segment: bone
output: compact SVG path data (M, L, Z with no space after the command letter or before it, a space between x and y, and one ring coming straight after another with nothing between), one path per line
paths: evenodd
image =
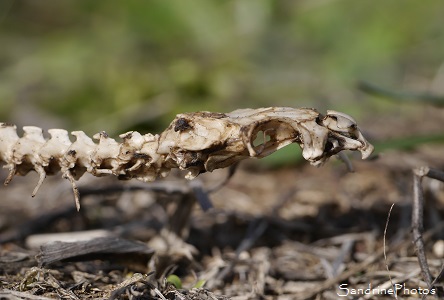
M312 165L319 166L323 164L332 156L344 150L360 151L364 160L373 152L373 146L365 139L353 118L341 112L330 111L324 116L315 110L308 108L271 107L255 109L242 109L227 113L196 112L177 115L168 128L159 135L128 132L119 136L123 140L119 142L110 137L103 131L93 136L97 144L81 130L70 133L75 137L74 143L70 140L67 131L62 129L49 129L50 139L45 140L41 127L25 126L23 138L18 136L14 125L0 123L0 160L10 172L4 184L9 183L15 175L25 175L30 171L36 171L39 175L39 181L32 194L34 197L46 176L59 173L71 182L78 210L80 206L78 191L75 182L86 172L95 176L114 175L121 179L129 179L133 178L146 182L153 181L157 178L167 176L171 169L177 168L188 172L185 177L190 180L202 173L230 166L248 157L263 158L291 143L296 143L300 145L303 157ZM263 143L255 146L254 142L260 134Z

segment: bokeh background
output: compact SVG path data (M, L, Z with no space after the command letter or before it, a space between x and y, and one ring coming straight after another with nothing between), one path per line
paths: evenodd
M161 132L177 113L201 110L228 112L237 108L271 106L313 107L323 112L327 109L343 111L355 117L375 143L386 143L389 138L409 139L418 133L408 126L430 120L430 126L421 129L421 136L439 134L440 125L429 115L438 111L425 103L416 104L385 99L362 91L359 87L362 82L393 91L422 98L444 96L444 5L438 0L424 2L413 0L398 1L312 0L242 0L220 1L196 0L111 1L69 0L2 0L0 4L0 120L21 125L36 125L44 128L63 127L69 130L80 129L91 135L103 129L113 136L131 130Z
M412 168L427 165L444 170L444 1L386 0L107 0L0 0L0 122L15 123L19 129L25 125L85 131L89 136L104 129L113 137L130 130L157 133L165 129L177 113L203 110L225 112L239 108L273 106L313 107L322 112L332 109L348 113L356 119L364 134L376 147L376 155L365 161L352 158L356 173L348 173L346 167L333 159L318 170L306 162L296 165L301 159L296 145L285 147L266 159L244 161L230 178L228 169L201 175L190 185L174 172L165 181L143 184L133 181L117 181L114 177L83 176L79 183L82 207L79 213L75 210L70 182L57 176L48 176L34 200L30 197L38 179L36 174L15 178L8 187L0 187L0 254L19 252L21 256L8 256L0 262L0 285L14 290L25 286L42 294L41 286L54 297L74 293L92 298L108 298L111 284L120 286L133 271L149 273L153 263L159 275L166 266L179 266L175 271L188 290L199 278L208 279L205 287L216 293L234 296L251 295L251 299L301 299L336 278L364 288L405 281L415 289L422 280L411 235L412 187ZM54 286L23 278L24 267L13 264L11 257L21 257L35 235L104 229L123 238L147 242L157 252L142 272L127 264L117 267L93 263L55 265L52 274L61 274L66 292L54 294ZM442 275L444 204L443 186L429 180L423 180L426 195L424 221L427 232L426 251L434 276ZM210 197L215 209L204 212L194 202L196 197ZM331 284L330 290L317 294L315 299L338 299ZM78 270L90 274L79 284L73 273ZM35 266L33 250L28 252L29 266ZM199 250L198 255L187 254L190 246ZM9 172L2 170L0 177L2 183ZM13 270L5 272L2 276L3 265Z

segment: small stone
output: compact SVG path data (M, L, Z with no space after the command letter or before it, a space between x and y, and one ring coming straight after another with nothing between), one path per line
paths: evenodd
M435 242L433 246L433 251L434 255L438 258L443 258L444 256L444 240L439 240Z

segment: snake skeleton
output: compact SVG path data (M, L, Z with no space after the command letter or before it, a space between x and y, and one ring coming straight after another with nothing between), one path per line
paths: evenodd
M60 173L71 182L77 207L79 210L79 193L75 183L83 174L89 173L95 176L114 175L121 179L136 179L146 182L152 181L159 177L166 177L171 169L176 168L188 171L185 177L190 180L202 173L229 166L248 157L262 158L291 143L296 143L300 145L303 157L313 165L318 166L327 161L329 157L343 150L356 150L361 152L363 160L373 152L373 147L363 136L353 118L343 113L328 110L324 116L312 108L271 107L255 109L241 109L228 113L196 112L177 115L167 129L159 134L142 134L132 131L120 135L121 142L117 142L103 131L94 135L92 140L82 131L70 132L76 138L73 143L65 129L48 129L49 139L45 139L42 128L31 126L23 126L23 136L19 138L15 125L0 123L0 164L10 170L4 185L9 183L15 175L25 175L32 170L39 174L39 180L31 196L35 196L46 176ZM257 137L263 137L261 145L254 145Z

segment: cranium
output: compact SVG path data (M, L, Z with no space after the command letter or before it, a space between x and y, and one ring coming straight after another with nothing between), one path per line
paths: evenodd
M322 164L331 156L343 150L357 150L361 152L363 158L367 158L373 150L373 146L367 142L359 130L354 119L345 114L329 110L325 117L313 109L297 109L285 107L273 107L271 108L237 110L227 114L216 114L205 112L178 115L165 132L161 135L159 143L159 152L168 155L168 160L174 161L179 168L189 170L188 178L192 178L203 172L226 167L240 160L250 157L264 157L291 143L298 143L303 151L303 157L312 164L317 166ZM259 134L264 135L263 144L257 145L253 144Z

